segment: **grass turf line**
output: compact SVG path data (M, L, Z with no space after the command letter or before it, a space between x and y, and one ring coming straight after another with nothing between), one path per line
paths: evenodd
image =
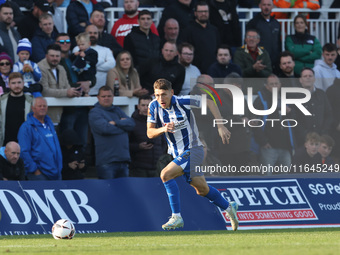
M321 229L294 229L272 230L223 231L195 231L149 232L131 232L96 234L77 234L73 240L56 240L50 235L8 236L0 236L0 254L119 254L128 255L132 254L145 255L173 254L178 255L184 254L189 255L197 255L202 254L207 255L232 254L243 255L241 254L262 255L268 254L275 255L287 254L292 255L317 255L321 254L325 255L332 254L336 255L340 254L340 228L323 228Z

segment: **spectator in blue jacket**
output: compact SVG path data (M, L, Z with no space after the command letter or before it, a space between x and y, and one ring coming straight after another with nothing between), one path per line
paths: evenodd
M32 51L31 60L37 63L44 59L46 54L47 46L55 43L58 32L54 29L54 23L52 15L51 15L47 13L46 14L42 14L39 18L39 27L40 27L36 32L32 39Z
M21 151L25 166L25 172L28 180L61 180L61 171L63 166L61 149L57 135L52 122L47 114L48 108L46 99L42 97L38 97L33 99L32 111L27 116L27 121L23 123L19 130L18 137L19 144L21 147Z
M112 89L108 86L104 86L100 88L97 96L98 100L89 114L89 123L94 139L95 144L96 166L99 179L110 179L122 177L128 177L129 174L128 165L130 161L129 142L128 132L133 130L135 126L134 120L126 115L119 107L113 105L113 97L114 97Z

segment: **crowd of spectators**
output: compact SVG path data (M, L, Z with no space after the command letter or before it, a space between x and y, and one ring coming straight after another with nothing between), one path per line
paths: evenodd
M10 164L0 170L0 179L21 179L39 180L82 179L87 168L86 155L90 145L94 144L99 179L127 176L130 164L130 176L157 176L157 160L164 154L166 146L162 139L149 140L146 135L146 108L152 99L154 82L161 77L172 82L175 96L206 93L206 88L217 83L228 83L246 93L250 87L255 97L253 104L255 109L266 111L274 105L280 105L268 115L260 116L247 112L242 116L233 114L233 95L229 89L217 89L224 104L220 108L223 118L252 124L240 128L227 125L232 132L231 143L226 145L218 144L214 133L208 130L201 132L207 153L217 155L217 162L239 166L243 164L288 165L294 162L316 162L334 164L340 157L339 91L340 83L340 52L337 46L329 42L324 45L308 31L308 19L311 15L299 14L294 18L294 33L282 38L281 25L272 11L274 7L289 8L303 2L312 10L321 8L319 1L296 1L288 6L289 1L253 0L194 0L150 1L126 0L122 1L76 0L37 0L27 1L0 1L0 113L0 146L4 146L0 152L0 164ZM286 114L282 114L280 90L284 87L308 89L312 98L303 105L312 114L308 117L297 107L287 105ZM44 97L84 97L97 96L98 102L91 111L88 107L48 107ZM127 116L112 103L115 96L139 97L138 107L132 116ZM241 38L242 33L237 6L250 8L259 6L260 10L246 25L245 38ZM107 22L104 9L108 7L124 7L124 15L114 23L111 31L107 31ZM153 6L164 7L158 27L152 21L152 14L147 8ZM299 124L295 127L269 124L268 119L294 119ZM66 7L66 27L59 7ZM196 117L206 123L210 116L203 118L196 112ZM23 14L18 7L23 7L30 11ZM262 122L262 128L255 127L257 122ZM291 97L300 99L298 92ZM326 6L330 6L331 1L324 1Z

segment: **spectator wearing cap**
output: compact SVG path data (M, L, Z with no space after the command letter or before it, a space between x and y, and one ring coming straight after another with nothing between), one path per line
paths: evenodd
M20 40L18 44L17 53L19 57L19 61L13 65L13 72L20 72L23 76L25 89L25 92L29 92L35 97L41 97L42 85L38 83L42 76L39 66L36 63L29 60L30 56L32 53L32 46L30 42L27 38L23 38L25 39Z
M15 54L17 46L17 42L20 38L20 35L11 25L13 21L13 10L11 6L7 3L4 3L0 5L0 45L2 45L10 57L16 61L17 61L17 57Z
M8 77L12 70L13 64L13 62L11 58L7 53L3 52L1 52L0 55L0 95L9 92L9 88L8 84L9 80Z
M27 38L31 41L35 33L39 28L39 18L42 14L47 13L50 9L49 4L47 0L36 0L33 7L32 11L27 14L26 17L21 20L18 24L17 28L22 38Z

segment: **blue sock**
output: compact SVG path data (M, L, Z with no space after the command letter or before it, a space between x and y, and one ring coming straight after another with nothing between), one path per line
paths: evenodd
M173 179L163 183L165 187L167 194L169 198L170 206L173 214L174 213L180 213L180 202L179 189L175 180Z
M214 204L224 210L226 210L228 208L229 204L229 202L223 198L219 191L215 188L209 185L209 191L205 198L207 198Z

